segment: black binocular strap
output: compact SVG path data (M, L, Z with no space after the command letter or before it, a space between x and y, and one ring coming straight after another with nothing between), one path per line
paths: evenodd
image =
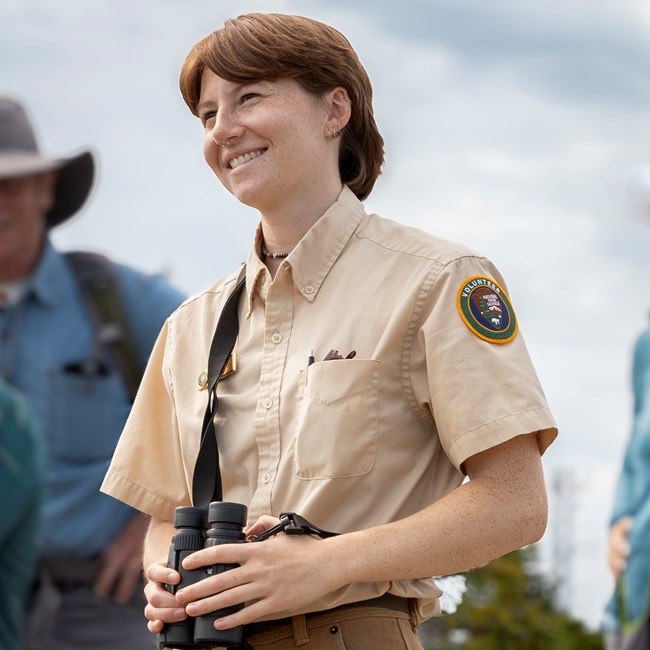
M232 353L239 329L238 310L239 298L245 285L246 268L244 264L235 287L225 304L218 321L210 348L208 363L208 402L203 421L200 447L195 466L192 485L193 506L207 508L211 501L222 501L222 485L217 441L214 421L218 408L217 385L226 367Z

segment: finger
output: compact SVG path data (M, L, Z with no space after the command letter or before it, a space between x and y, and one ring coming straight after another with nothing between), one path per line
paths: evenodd
M113 592L113 600L119 604L124 604L130 601L135 594L141 583L141 573L139 565L129 567L118 576L118 580Z
M158 583L149 582L145 587L144 591L146 599L152 607L169 609L170 608L178 608L182 606L177 600L175 595L163 588Z
M249 583L250 579L240 566L234 566L233 568L200 580L177 591L176 596L178 605L185 606L192 602L201 601L211 596L235 589Z
M610 568L615 578L618 579L623 572L625 571L627 564L624 560L619 558L620 559L615 560L611 563Z
M164 622L160 620L156 620L147 622L147 627L149 631L155 634L161 633L164 627Z
M619 539L613 544L612 549L614 557L619 558L625 559L629 554L630 549L629 544L626 539Z
M259 535L279 523L279 519L277 518L266 515L263 515L248 529L245 532L247 536L255 536Z
M144 614L150 623L161 621L163 624L177 622L186 619L188 615L184 608L178 607L173 607L165 608L155 607L149 602L144 609Z
M236 543L228 543L206 548L192 553L185 558L182 563L183 567L188 570L193 570L198 568L215 564L240 564L244 563L251 553L250 544Z
M109 596L117 578L118 567L114 564L110 563L104 563L101 567L93 583L93 589L96 595L105 598Z
M247 601L246 605L238 611L227 616L216 619L215 624L215 628L219 630L227 630L242 625L246 625L273 611L269 605L267 599L262 599L257 601Z
M232 608L233 606L242 605L246 602L257 600L252 597L252 589L247 585L243 585L224 592L191 602L186 607L186 611L188 615L194 617L217 612L226 608ZM249 622L253 618L247 618L246 613L238 618L245 619ZM239 623L237 623L228 627L233 627Z
M179 573L173 569L171 569L165 564L159 563L155 563L148 566L146 572L146 576L149 581L160 584L166 584L175 585L180 583L181 577Z

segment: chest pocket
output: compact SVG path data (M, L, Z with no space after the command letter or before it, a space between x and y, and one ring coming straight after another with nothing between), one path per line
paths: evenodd
M119 377L111 373L88 373L72 372L63 368L51 370L48 375L49 385L48 417L45 428L49 455L52 459L72 463L84 463L105 460L110 460L130 409L125 390Z
M297 434L295 441L294 469L297 477L305 480L339 478L357 476L368 473L375 464L377 448L379 399L380 361L359 359L317 362L301 372L302 391Z

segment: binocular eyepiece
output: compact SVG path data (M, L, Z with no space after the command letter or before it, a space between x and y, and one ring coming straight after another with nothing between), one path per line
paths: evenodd
M183 568L182 563L185 557L201 549L223 544L239 543L246 542L243 531L247 518L247 506L236 503L215 501L209 504L207 514L205 509L191 506L176 507L174 522L175 532L169 549L168 566L179 572L181 579L179 585L168 585L169 592L174 593L179 589L198 582L206 578L231 569L237 566L233 564L218 564L189 571ZM214 620L241 610L243 603L194 618L190 617L177 623L166 624L163 630L158 636L158 650L165 648L203 648L216 646L231 647L240 645L243 640L243 626L221 631L214 628Z

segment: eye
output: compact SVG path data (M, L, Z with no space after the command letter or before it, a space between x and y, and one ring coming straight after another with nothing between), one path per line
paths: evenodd
M209 128L213 123L216 117L216 111L207 111L200 115L200 120L205 128Z
M257 93L253 92L249 92L244 94L240 97L240 104L251 100L259 97L260 95Z

